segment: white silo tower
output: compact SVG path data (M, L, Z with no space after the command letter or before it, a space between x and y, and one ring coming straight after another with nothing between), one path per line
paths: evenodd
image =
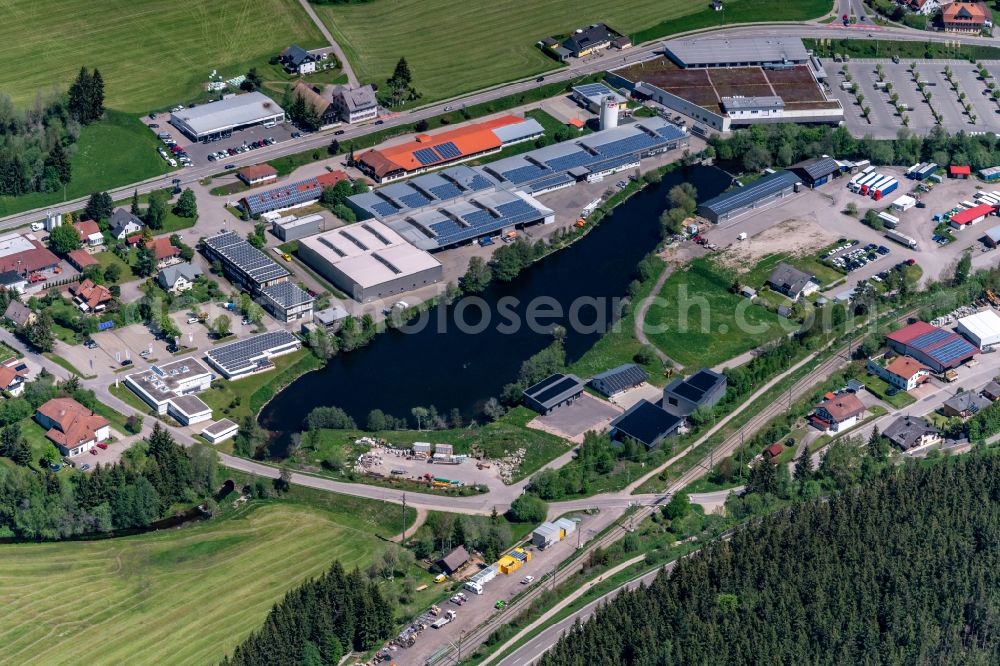
M614 128L618 126L619 108L619 104L614 97L609 95L603 101L601 106L600 123L600 129L602 130Z

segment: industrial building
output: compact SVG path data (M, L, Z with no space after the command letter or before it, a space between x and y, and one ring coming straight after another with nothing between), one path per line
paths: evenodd
M14 271L23 276L34 274L48 275L54 273L59 263L59 258L31 233L22 234L17 232L0 235L0 272Z
M226 276L231 282L245 290L277 319L284 322L311 319L313 298L299 287L289 281L290 272L266 254L232 231L226 231L204 240L203 251L209 261L220 261Z
M1000 318L994 310L989 309L959 319L956 331L981 350L997 345L1000 341Z
M360 302L365 303L439 282L443 275L443 266L427 252L411 244L387 225L374 219L301 239L299 243L298 256L315 271Z
M300 218L293 215L275 218L271 223L271 233L284 243L316 234L324 230L325 226L325 219L322 214L315 213Z
M643 398L610 423L610 434L613 440L619 441L632 440L644 445L648 449L652 449L660 445L665 438L674 434L683 422L683 418L670 413L663 408Z
M645 382L648 378L644 370L634 363L627 363L598 374L591 378L588 384L594 390L609 398L620 394Z
M812 58L799 38L730 38L720 39L689 38L670 40L663 44L666 56L680 68L734 68L752 66L783 66L808 64Z
M523 391L523 398L526 406L544 415L563 406L571 404L582 395L586 383L573 374L566 374L556 373L529 387Z
M897 353L911 356L936 372L941 372L958 366L973 358L980 350L958 334L942 329L922 321L917 321L886 336L887 345Z
M504 146L534 139L544 134L544 129L536 120L507 115L430 135L425 133L417 134L412 141L370 150L358 156L356 167L379 183L390 182L452 164L470 160L500 151Z
M301 341L286 330L280 329L244 338L235 342L211 348L206 354L206 360L227 379L231 380L272 369L273 365L271 359L301 349Z
M727 383L725 375L706 368L687 378L678 378L671 382L664 388L663 409L672 414L679 417L686 417L700 408L710 408L719 402L725 394Z
M627 99L619 93L603 83L588 83L572 87L572 98L582 106L594 113L599 113L603 104L610 98L612 102L618 106L619 111L627 111Z
M220 100L173 112L169 122L193 140L204 142L229 137L234 130L259 125L270 126L285 122L285 112L278 104L261 92L251 92L243 94L228 96Z
M228 419L222 419L206 427L201 431L201 435L211 444L216 444L236 436L239 430L238 424Z
M712 222L717 223L730 220L750 212L776 200L782 199L798 191L801 184L799 177L792 172L783 170L769 174L745 186L726 192L704 202L697 207L697 213Z
M242 207L251 215L256 215L271 212L277 212L308 205L318 202L324 189L332 187L342 180L348 179L347 174L339 169L315 177L287 184L266 191L249 193L240 202Z
M575 522L567 518L560 518L554 521L547 521L540 524L532 533L532 537L531 541L532 545L540 549L544 549L558 542L577 531L577 526Z
M145 370L127 375L124 384L160 415L168 414L184 425L211 419L212 410L194 395L209 388L216 374L195 358L182 358L165 364L153 365Z
M788 170L798 175L802 183L811 188L823 186L844 169L838 161L831 157L824 155L820 157L808 159L791 166Z
M255 187L269 183L277 180L277 170L269 164L266 163L244 167L237 172L237 177L250 187Z
M666 108L683 114L720 132L728 131L734 126L783 122L837 124L843 120L844 113L839 101L827 97L819 82L826 79L826 73L817 59L809 55L799 39L747 39L686 39L665 42L665 57L634 64L609 72L605 79L615 87L629 90L633 96L650 99Z

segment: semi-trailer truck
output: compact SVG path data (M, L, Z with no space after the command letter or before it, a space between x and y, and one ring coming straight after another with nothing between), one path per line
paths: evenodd
M917 249L917 242L911 237L895 230L890 230L886 232L886 237L911 249Z

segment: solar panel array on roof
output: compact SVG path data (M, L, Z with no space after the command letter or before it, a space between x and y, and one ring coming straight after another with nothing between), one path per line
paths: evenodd
M273 189L261 192L254 192L247 194L244 198L251 215L267 212L281 208L289 208L313 200L318 199L322 191L322 187L317 179L313 178L280 186Z
M953 336L953 334L943 329L939 329L921 335L909 341L910 345L918 348L925 349L948 338Z
M444 159L454 159L461 156L461 152L454 143L449 141L433 147Z
M205 244L215 253L221 257L237 271L245 275L259 285L290 275L287 270L234 232L229 231L206 239Z
M261 290L261 293L272 300L280 306L284 308L290 308L308 303L314 300L308 293L292 282L284 282L272 285Z
M460 196L464 192L456 185L450 182L445 184L440 185L430 188L430 192L439 200L448 200Z
M441 157L431 148L424 148L413 151L414 157L423 165L428 165L433 164L441 160Z
M978 350L967 341L962 338L956 336L956 338L931 350L925 352L930 356L941 363L942 365L947 366L955 361L976 353Z
M574 178L564 173L561 173L554 176L533 182L530 186L532 193L540 192L565 184L575 182Z
M789 171L779 171L767 175L746 186L717 196L701 204L698 209L707 210L720 217L737 210L744 208L794 186L799 180L795 174Z
M640 367L634 364L625 364L594 376L590 381L590 385L599 392L607 396L613 396L625 390L636 386L646 381L647 375Z
M256 335L209 350L206 355L214 364L229 374L235 374L266 361L270 354L293 344L298 344L298 339L288 331L282 329Z

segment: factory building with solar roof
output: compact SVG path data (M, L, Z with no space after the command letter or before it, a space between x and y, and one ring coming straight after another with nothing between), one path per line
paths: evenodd
M910 356L939 373L956 367L968 361L979 353L979 349L967 340L956 333L942 329L922 321L917 321L901 329L888 334L886 338L887 345L896 352Z
M638 167L642 158L686 146L689 138L684 130L659 118L644 118L638 121L496 161L484 166L456 166L349 197L348 204L361 219L377 218L419 248L434 251L535 224L554 222L554 213L538 201L534 196L574 185L581 180L597 180L607 175Z
M711 407L718 403L725 394L727 383L726 376L709 369L703 369L689 377L676 379L665 387L662 408L671 414L680 417L686 417L698 409Z
M443 265L427 252L408 242L390 227L376 220L368 220L304 238L299 241L298 256L315 271L359 302L366 303L439 282L443 276Z
M566 405L571 404L582 395L586 383L575 375L556 373L529 387L523 391L523 399L526 406L544 415L549 414L554 410Z
M235 285L245 290L267 310L276 319L283 322L311 320L313 300L312 296L290 281L290 271L231 230L204 239L203 252L210 262L219 261L227 278Z
M206 354L206 358L211 366L218 370L225 378L230 380L273 369L271 359L298 350L301 346L301 341L286 330L276 330L244 338L235 342L212 348Z
M801 180L794 172L784 170L769 174L745 186L721 194L698 205L696 213L712 222L717 223L730 220L750 212L776 200L782 199L795 193L801 185Z

